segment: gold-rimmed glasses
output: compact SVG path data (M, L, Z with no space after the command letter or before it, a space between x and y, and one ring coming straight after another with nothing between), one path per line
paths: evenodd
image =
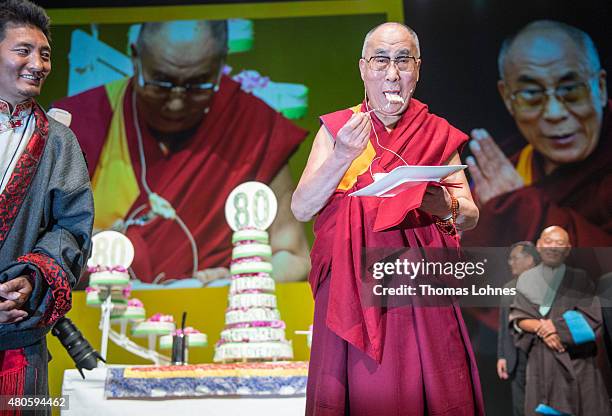
M535 116L541 114L542 111L549 99L553 96L571 110L582 110L586 104L589 104L591 96L591 90L590 81L595 76L591 76L587 80L579 81L564 81L555 87L545 88L534 86L515 90L510 96L514 107L516 111L526 116Z
M390 66L392 62L396 65L397 69L402 72L414 72L418 66L419 58L413 56L407 55L403 56L399 56L393 59L387 56L378 55L368 58L362 58L367 62L369 67L374 71L387 71Z

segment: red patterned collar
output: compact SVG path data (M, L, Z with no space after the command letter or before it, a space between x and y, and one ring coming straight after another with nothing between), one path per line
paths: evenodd
M0 193L0 250L6 238L20 209L30 185L34 178L48 138L49 130L48 119L38 104L34 104L33 109L33 120L35 128L26 147L17 162L9 180L2 193Z
M22 126L27 118L31 114L34 101L31 99L24 101L16 105L11 113L10 106L7 102L0 99L0 133Z

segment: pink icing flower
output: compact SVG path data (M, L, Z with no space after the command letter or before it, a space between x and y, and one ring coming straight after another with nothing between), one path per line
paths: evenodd
M144 304L140 300L136 298L133 298L128 301L128 306L131 307L144 307Z
M183 333L186 335L195 334L200 334L201 332L191 327L187 327L184 329L184 333L181 329L177 329L173 334L175 335L179 335Z
M253 244L259 243L258 241L254 240L240 240L235 243L234 246L239 246Z
M173 316L169 315L164 315L160 313L156 313L148 319L148 321L153 322L174 322Z
M131 285L127 285L129 286L124 287L122 291L123 297L128 298L130 297L131 293Z
M126 268L120 265L109 267L107 266L97 265L92 267L88 265L87 271L91 273L95 273L104 271L124 273L128 271L127 270Z
M264 262L267 260L262 257L256 256L252 256L248 257L245 257L237 259L232 260L229 265L236 264L246 263L253 262Z
M276 320L278 321L255 321L238 323L230 325L227 325L227 328L240 328L259 327L263 327L278 328L285 329L285 323L282 321Z
M231 276L232 281L233 280L246 277L271 277L271 275L267 273L243 273L241 274L236 274Z
M233 77L233 79L241 84L241 88L246 92L251 92L255 89L261 88L265 88L268 84L270 80L269 77L261 76L257 71L251 70L246 70Z
M85 290L87 294L88 293L99 293L99 289L95 287L88 286Z
M244 290L240 291L240 294L259 294L266 293L268 292L264 289L246 289L248 290Z

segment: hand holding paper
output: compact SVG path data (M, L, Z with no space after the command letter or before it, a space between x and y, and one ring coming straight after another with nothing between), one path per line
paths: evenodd
M439 218L446 218L451 212L451 206L452 202L450 192L443 186L439 186L437 182L428 185L423 196L421 204L419 208L421 210Z
M365 187L350 194L349 196L366 196L393 197L408 189L424 183L434 182L439 183L445 178L450 175L466 168L468 165L445 165L443 166L400 166L388 173L378 173L374 175L375 182ZM448 186L454 184L443 184L441 185Z

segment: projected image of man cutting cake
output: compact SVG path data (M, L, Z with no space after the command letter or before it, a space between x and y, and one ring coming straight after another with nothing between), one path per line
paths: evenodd
M56 102L55 106L73 113L72 130L84 133L81 144L87 156L94 190L97 230L115 229L125 232L134 244L136 256L131 269L140 281L159 283L194 277L205 283L228 276L231 251L231 231L225 223L223 205L230 191L243 182L255 180L269 184L279 200L278 217L269 230L276 280L303 280L309 270L308 247L303 227L291 216L289 205L293 185L287 162L307 133L257 97L244 91L245 87L224 74L228 51L227 21L171 21L143 24L135 41L130 45L133 76L117 80Z

